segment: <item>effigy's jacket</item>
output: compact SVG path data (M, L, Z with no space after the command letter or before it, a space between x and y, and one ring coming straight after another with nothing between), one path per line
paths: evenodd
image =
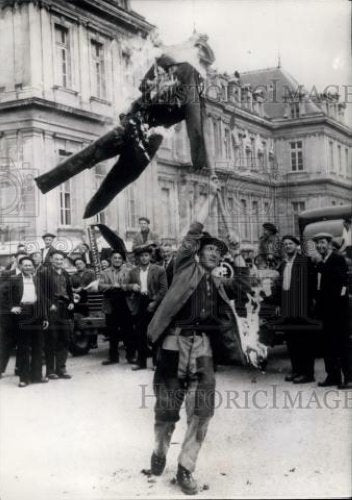
M173 324L173 320L177 314L195 291L205 273L205 269L198 263L196 255L199 248L203 227L201 223L195 222L191 226L178 251L176 256L173 281L163 300L154 315L148 329L148 337L151 342L159 344L168 333ZM248 301L247 294L252 291L243 276L227 279L211 276L222 302L221 318L228 318L222 321L220 328L209 334L212 347L214 360L220 364L230 364L235 363L246 364L246 358L242 350L237 321L230 300L235 300L236 308L240 305L244 305Z

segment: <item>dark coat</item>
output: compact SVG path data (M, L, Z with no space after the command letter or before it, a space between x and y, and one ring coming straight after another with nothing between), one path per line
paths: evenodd
M45 300L48 310L52 305L56 305L57 300L54 295L55 291L54 286L54 278L53 276L55 272L51 266L47 266L37 275L44 294L45 294ZM63 268L62 272L65 277L66 281L66 289L68 297L70 302L74 302L72 286L70 276Z
M165 270L167 278L168 287L170 287L171 284L173 279L175 263L176 259L175 256L172 256L171 260L169 262L165 268L163 261L160 265L165 269Z
M317 267L318 275L321 274L320 283L320 289L317 293L317 312L319 317L323 320L342 321L347 321L349 312L348 305L348 266L344 257L333 251L326 261L318 264Z
M150 264L147 281L148 296L151 302L154 302L158 306L167 292L167 279L165 270L157 264ZM132 285L135 284L141 285L140 276L140 267L136 267L130 270L127 280L126 289L128 291L132 291ZM132 314L138 314L141 293L132 292L127 298L127 302Z
M23 294L24 287L23 286L23 275L21 274L16 276L12 276L8 281L5 289L5 293L7 296L7 300L9 307L10 311L14 307L20 307L21 301ZM38 276L34 275L33 279L37 297L37 301L34 308L34 312L35 318L39 320L43 320L47 319L47 315L46 298L39 279Z
M154 315L148 329L148 336L153 343L159 343L168 332L176 315L192 295L198 286L205 273L205 269L200 265L196 258L196 254L199 249L199 241L202 236L203 225L199 223L194 223L187 234L176 256L174 276L172 284L158 309ZM246 365L246 359L242 350L237 321L230 300L234 299L238 302L244 303L248 300L247 295L251 290L245 278L239 277L224 279L212 276L212 280L222 300L222 316L226 316L227 320L223 322L219 332L211 337L214 359L221 364L237 362Z
M316 293L317 277L316 270L310 259L303 255L297 253L294 259L292 266L290 288L287 292L283 290L283 282L284 272L287 264L286 260L282 261L278 269L279 277L275 284L276 285L273 292L273 299L277 305L281 306L281 316L284 318L295 318L297 321L307 319L313 315L313 303Z

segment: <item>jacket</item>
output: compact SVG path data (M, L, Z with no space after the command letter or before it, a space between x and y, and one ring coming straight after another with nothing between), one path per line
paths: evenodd
M118 283L121 287L121 289L114 288L115 285L113 269L112 267L102 271L100 277L99 282L98 289L104 293L104 296L102 309L105 314L112 314L113 310L114 302L116 303L117 300L126 300L125 293L125 286L127 282L129 273L130 270L126 264L123 264L118 274Z
M205 273L205 269L197 262L196 255L199 248L199 241L202 236L203 225L197 222L192 224L176 256L173 280L171 286L152 319L148 329L148 337L152 343L160 343L169 330L176 315L195 291ZM217 333L210 336L215 361L222 364L237 362L246 365L246 359L241 347L241 342L236 318L230 300L235 299L236 303L244 304L248 300L246 294L252 292L244 277L238 277L227 279L212 276L212 280L222 300L223 308L222 312L227 318Z
M158 306L167 292L167 279L165 270L157 264L149 264L149 268L147 282L148 296L151 302L154 302L156 306ZM134 267L129 273L127 280L126 290L133 292L128 296L127 301L128 305L132 314L137 314L139 310L140 297L141 297L140 293L132 291L132 285L135 284L141 285L140 276L140 267Z
M144 241L143 236L140 230L135 236L133 240L133 242L132 249L136 248L136 247L152 243L156 243L157 244L159 240L159 236L155 233L150 230L149 230L146 243Z
M321 262L317 265L318 283L320 279L320 286L317 293L317 312L320 319L327 320L346 320L349 314L348 301L348 267L345 258L341 255L333 251L325 262Z
M7 296L10 311L14 307L20 307L23 294L24 287L23 280L23 274L18 274L20 275L13 276L8 280L5 292ZM34 275L33 280L37 297L37 301L34 305L34 313L35 319L42 320L47 320L47 314L46 299L42 285L38 276Z
M316 293L317 277L315 268L310 260L304 255L297 253L293 261L291 275L290 287L288 291L283 291L283 282L285 269L287 264L286 260L282 261L278 269L279 275L274 291L273 298L276 304L281 306L281 316L287 318L306 319L311 318L313 314L313 302Z
M54 274L56 271L50 266L46 266L38 275L39 282L45 296L45 302L48 309L53 305L56 305L57 301L57 298L55 298L54 281ZM66 280L66 289L70 304L74 302L72 286L70 276L63 268L62 272Z

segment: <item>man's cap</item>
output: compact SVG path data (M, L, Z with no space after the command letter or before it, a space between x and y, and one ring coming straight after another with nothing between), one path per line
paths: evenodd
M273 233L276 234L278 231L277 227L272 223L268 222L267 222L262 225L263 228L269 230Z
M142 216L141 218L140 216L138 220L139 222L144 221L148 223L146 224L150 224L150 219L146 217Z
M135 255L139 255L145 252L152 254L153 250L153 248L152 246L148 244L149 245L142 245L136 246L133 250L133 251Z
M228 252L228 248L226 244L221 240L215 237L212 237L208 232L204 231L203 230L202 236L200 240L200 246L199 251L206 245L216 245L219 249L222 256L226 254Z
M282 237L282 243L285 240L290 240L296 244L296 245L300 245L300 239L293 235L288 234Z
M312 237L313 241L317 241L321 239L325 239L329 241L330 241L334 238L333 237L330 233L325 232L321 232L319 233L318 233Z
M47 232L43 234L42 237L43 239L47 237L50 237L55 238L56 236L55 234L48 232Z
M52 256L56 254L58 254L62 256L64 258L68 257L67 256L67 254L61 250L57 249L54 249L54 250L51 255ZM71 262L73 261L70 258Z

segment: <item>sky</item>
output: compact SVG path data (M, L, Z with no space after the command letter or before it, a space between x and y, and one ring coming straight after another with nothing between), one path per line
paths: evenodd
M131 7L159 29L160 36L164 44L171 44L181 42L189 37L194 29L209 36L208 42L215 54L216 59L213 67L222 72L226 71L230 73L277 66L280 56L281 66L309 91L314 86L320 91L331 85L338 85L342 100L346 101L346 91L351 93L348 97L348 123L352 124L352 73L351 42L351 19L352 1L344 0L131 0Z

